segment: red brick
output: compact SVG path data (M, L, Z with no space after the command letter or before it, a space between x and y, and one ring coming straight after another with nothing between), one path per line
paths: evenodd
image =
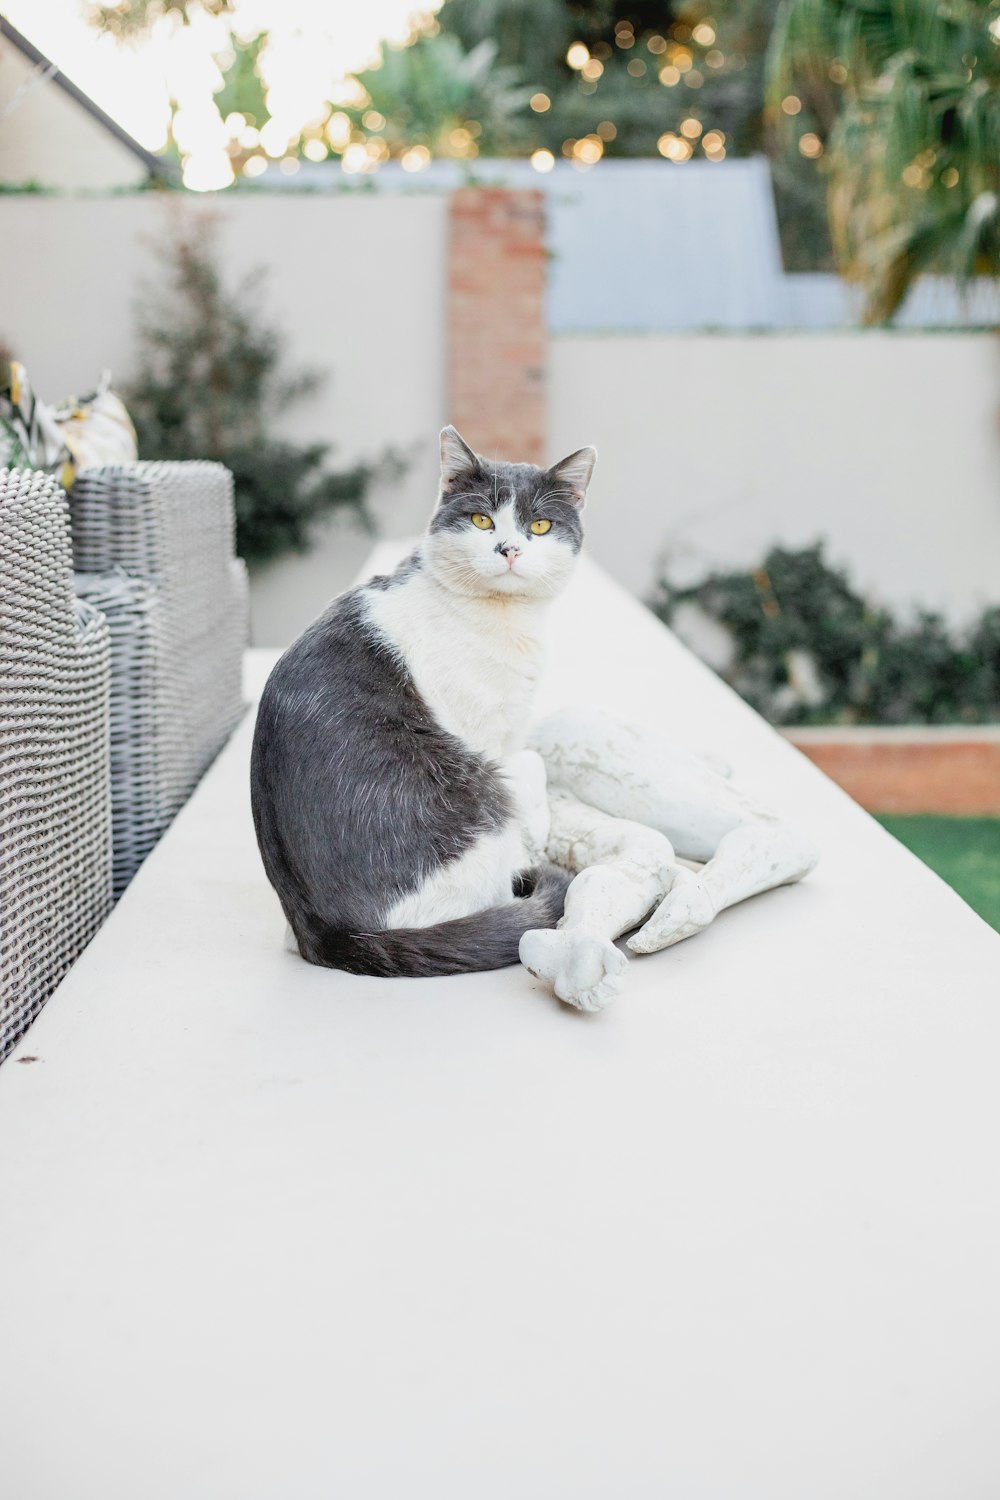
M516 460L544 462L546 431L544 372L546 345L545 310L546 254L544 240L543 196L539 191L495 188L462 188L453 195L450 207L450 257L448 290L449 418L476 449Z
M972 728L965 734L952 730L915 730L909 739L904 730L831 732L789 730L786 737L867 810L882 813L929 813L989 816L1000 816L1000 737L989 730L978 732Z

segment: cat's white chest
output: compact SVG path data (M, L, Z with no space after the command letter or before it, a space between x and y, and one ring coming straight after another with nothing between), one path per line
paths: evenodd
M382 635L401 654L416 687L439 724L470 747L492 759L502 758L522 747L544 656L538 608L506 602L494 605L443 595L439 586L419 573L388 589L368 591L369 617Z

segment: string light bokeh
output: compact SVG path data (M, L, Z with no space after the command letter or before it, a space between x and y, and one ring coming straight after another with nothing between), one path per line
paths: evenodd
M163 150L171 128L182 158L185 186L203 190L222 187L234 181L233 132L258 131L263 152L245 158L247 176L261 175L271 160L283 161L288 142L302 142L304 155L310 127L329 118L336 104L351 100L350 76L377 61L381 44L403 45L421 19L432 16L441 0L362 0L233 0L233 16L225 20L193 12L188 27L166 17L155 23L149 35L124 45L88 25L81 0L4 0L7 18L150 151ZM223 120L214 102L230 48L230 28L244 42L266 30L269 41L260 62L269 118L251 123Z
M82 0L7 0L6 13L34 42L151 151L175 150L186 186L197 191L224 188L240 177L253 181L273 172L294 177L304 165L333 161L348 176L372 173L393 157L407 174L421 173L436 156L469 161L480 155L482 126L477 118L455 118L435 133L401 138L398 125L375 107L356 74L372 79L386 52L437 32L441 0L364 0L232 0L232 14L212 17L192 7L189 25L163 16L138 40L122 43L88 25ZM524 156L540 175L553 171L559 155L580 172L595 168L619 134L606 93L611 77L648 89L649 151L677 167L696 159L721 163L732 145L712 113L709 90L699 108L699 92L710 78L741 71L747 60L731 47L722 51L715 17L688 17L658 31L637 32L633 21L619 20L604 40L569 43L564 62L579 99L593 100L592 127L560 141L561 131L521 145ZM240 49L261 44L253 66L259 82L260 107L229 107L219 101ZM823 142L802 116L802 100L790 93L780 104L785 117L795 122L799 155L811 161L823 154ZM538 87L523 104L540 123L552 115L553 97ZM661 88L671 99L668 109L656 106Z

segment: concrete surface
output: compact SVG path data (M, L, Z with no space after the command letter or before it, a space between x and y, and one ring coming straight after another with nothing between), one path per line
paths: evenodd
M560 608L543 708L586 696L725 753L745 784L809 823L825 852L809 880L724 913L706 934L633 965L624 997L595 1018L562 1009L521 969L441 981L372 981L307 967L281 948L282 923L256 857L247 802L248 719L0 1075L0 1270L6 1294L0 1355L3 1492L11 1500L510 1500L941 1500L985 1500L999 1491L998 1372L1000 936L724 688L624 592L588 566ZM649 694L649 661L660 663L661 692Z

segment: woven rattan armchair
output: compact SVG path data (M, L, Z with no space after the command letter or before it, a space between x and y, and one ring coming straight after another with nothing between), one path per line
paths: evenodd
M74 598L65 494L53 478L31 470L0 470L0 1060L9 1051L111 909L111 826L109 761L109 628L103 616L89 603Z
M172 731L174 717L168 696L169 676L165 669L162 608L156 588L150 582L130 576L120 569L110 574L75 574L76 595L104 615L110 631L111 682L110 703L110 769L112 790L113 894L118 899L174 814L176 748Z
M72 537L79 592L107 613L112 629L112 796L115 825L115 892L119 894L225 742L242 713L241 674L248 619L247 584L244 565L233 556L234 524L232 477L222 465L208 462L144 462L84 470L70 495Z

